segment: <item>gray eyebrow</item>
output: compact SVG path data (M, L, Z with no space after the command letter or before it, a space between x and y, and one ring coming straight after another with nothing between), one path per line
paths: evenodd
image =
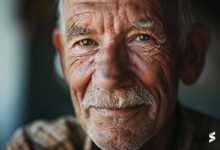
M151 20L144 20L135 22L128 25L130 27L138 30L139 29L145 28L149 28L153 26L155 23L162 27L162 24L160 22L153 19L149 19Z
M73 26L69 28L66 32L66 37L68 38L74 35L86 35L87 34L89 30L88 27L82 27L74 25Z
M66 33L65 35L68 40L71 36L78 35L85 35L87 34L89 30L89 26L86 27L82 26L76 26L74 23L74 25L67 29ZM153 20L155 19L151 19L149 20L145 20L139 21L132 23L131 23L127 26L138 30L139 29L145 28L149 28L153 26L154 23L155 25L155 23L160 25L162 27L161 23L157 21Z

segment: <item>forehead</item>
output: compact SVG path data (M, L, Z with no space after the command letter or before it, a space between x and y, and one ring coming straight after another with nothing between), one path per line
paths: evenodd
M78 24L86 26L94 26L98 28L111 28L113 24L119 24L123 25L123 23L130 23L141 20L153 19L163 24L163 26L169 26L168 24L175 23L175 16L174 18L175 11L175 4L174 6L176 0L64 0L64 9L66 28L70 27L74 24Z

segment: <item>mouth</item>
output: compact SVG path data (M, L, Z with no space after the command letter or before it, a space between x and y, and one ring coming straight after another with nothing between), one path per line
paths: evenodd
M136 114L139 110L140 111L143 106L143 105L139 106L133 106L125 108L106 108L94 107L97 112L101 113L104 117L113 118L124 118L129 117Z

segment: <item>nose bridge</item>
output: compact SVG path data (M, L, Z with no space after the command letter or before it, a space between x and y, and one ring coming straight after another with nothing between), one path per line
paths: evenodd
M123 59L119 59L120 57L124 57L122 56L124 52L125 53L123 49L123 47L124 46L120 45L120 43L115 40L110 40L112 41L108 41L104 43L101 61L103 63L110 63L107 65L111 65L119 63L121 60L121 64Z
M100 75L106 78L113 78L117 79L121 77L122 75L123 70L125 70L125 60L126 62L125 57L126 53L124 49L123 48L122 44L115 39L116 40L113 40L105 42L103 49L103 51L101 55L101 60L98 65L97 67L97 71L98 69Z
M94 80L95 80L96 86L105 90L113 90L119 88L125 84L126 71L127 57L125 46L123 46L123 44L116 39L113 39L106 42L105 42L103 47L102 52L99 57L100 57L99 60L100 60L97 64Z

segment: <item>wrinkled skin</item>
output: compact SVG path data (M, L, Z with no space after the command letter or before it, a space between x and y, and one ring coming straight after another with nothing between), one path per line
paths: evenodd
M181 76L185 84L191 84L195 82L199 76L204 65L205 56L209 41L209 33L207 28L201 24L194 27L188 38L188 44L194 46L188 48L183 55L178 46L176 6L176 0L91 0L66 0L64 4L64 9L66 28L66 35L74 24L78 26L87 27L89 32L85 35L74 35L68 36L65 40L58 29L54 31L54 43L60 53L62 62L63 71L66 79L70 86L71 93L78 118L85 132L92 131L93 140L100 146L105 149L126 143L131 143L139 131L138 127L141 123L144 126L153 125L150 133L143 136L143 142L130 149L162 149L166 149L175 148L176 144L173 144L177 138L177 121L174 109L177 98L178 83ZM149 89L157 101L155 107L143 107L134 115L128 118L109 118L104 116L93 107L88 110L84 110L81 105L85 94L90 88L95 87L108 92L118 92L127 87L134 87L139 86ZM131 27L128 25L138 21L151 19L156 20L152 27L138 30ZM85 39L89 39L93 40L93 44L88 46L83 46L79 41ZM150 40L142 41L135 38L141 34L145 34L150 36ZM203 48L201 45L205 42ZM194 70L199 67L200 69Z

